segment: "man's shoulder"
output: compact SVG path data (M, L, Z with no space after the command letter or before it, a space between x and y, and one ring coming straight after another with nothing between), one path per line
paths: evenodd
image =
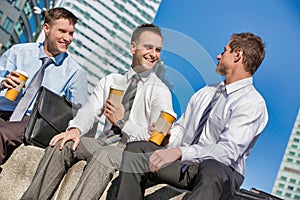
M79 63L69 54L67 52L65 53L66 55L65 62L68 63L69 66L72 66L73 69L78 70L83 70L83 69Z
M151 72L153 73L150 73L148 81L149 80L150 82L154 82L157 84L155 85L160 85L164 87L168 88L166 84L159 78L155 72Z
M38 43L18 43L20 44L15 44L9 49L18 50L16 51L23 50L34 49L38 49Z

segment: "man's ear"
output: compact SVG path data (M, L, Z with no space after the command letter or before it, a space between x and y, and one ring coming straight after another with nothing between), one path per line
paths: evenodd
M48 23L44 23L43 27L45 35L48 36L50 29L50 25Z
M130 45L130 49L132 54L135 54L136 50L136 44L133 40Z
M234 56L234 62L237 62L242 59L243 53L243 49L239 48L235 51Z

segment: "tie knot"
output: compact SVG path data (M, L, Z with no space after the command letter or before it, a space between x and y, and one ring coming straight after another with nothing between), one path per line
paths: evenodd
M138 74L136 74L132 76L132 80L138 81L140 78Z
M42 65L46 67L47 66L55 62L50 58L49 57L45 57L43 58L42 59Z
M225 85L220 85L217 91L217 93L222 94L224 94L226 92L226 88Z
M140 79L139 75L138 74L134 74L136 75L133 75L131 79L132 79L131 82L132 83L136 84Z

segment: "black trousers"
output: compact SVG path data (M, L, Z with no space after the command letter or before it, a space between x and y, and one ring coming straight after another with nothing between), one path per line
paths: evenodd
M147 180L150 180L156 183L164 183L183 189L190 190L191 194L188 199L218 200L221 199L223 200L230 199L235 190L239 189L244 179L244 177L240 174L224 164L213 159L205 160L200 163L192 163L184 175L181 174L182 163L178 160L162 168L156 173L150 172L148 165L150 155L156 150L162 148L150 142L142 141L128 143L123 153L123 156L120 173L120 178L118 194L118 199L127 200L134 200L143 199Z

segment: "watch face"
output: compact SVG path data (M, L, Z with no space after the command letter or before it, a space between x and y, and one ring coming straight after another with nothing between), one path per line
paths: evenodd
M120 129L122 129L124 125L125 121L124 123L124 120L118 120L116 124Z

